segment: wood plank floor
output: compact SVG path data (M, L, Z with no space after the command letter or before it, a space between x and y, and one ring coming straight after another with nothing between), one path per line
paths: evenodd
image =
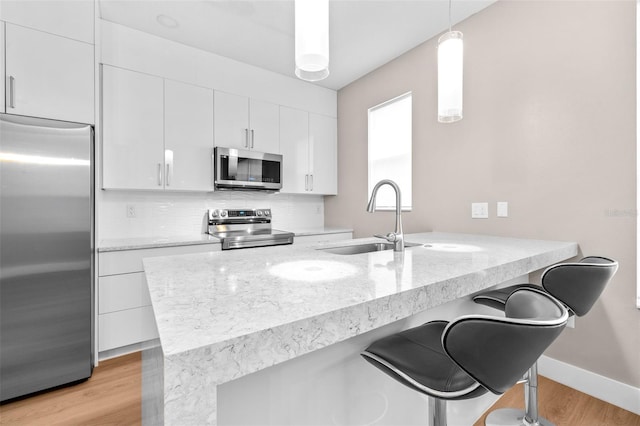
M94 369L92 377L83 383L58 389L31 397L0 405L0 425L40 426L69 425L141 425L141 352L131 354L102 362Z
M141 421L140 397L141 393L141 357L140 352L102 362L95 370L92 377L87 381L77 385L62 388L24 399L0 405L0 425L18 425L22 426L35 425L139 425ZM543 416L555 422L557 426L640 426L640 416L601 401L540 376L539 385L540 409ZM502 407L523 408L523 385L517 385L500 398L491 409ZM474 425L484 426L484 416Z
M540 415L559 426L640 426L640 416L580 392L544 377L539 376L539 387L538 394ZM473 426L483 426L487 413L495 409L504 407L524 409L524 398L523 383L515 386L507 392L476 422Z

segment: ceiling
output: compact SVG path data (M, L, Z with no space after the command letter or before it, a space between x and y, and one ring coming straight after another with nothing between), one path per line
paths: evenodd
M103 19L226 57L289 76L294 77L294 0L100 0L100 14ZM314 84L337 90L429 39L438 35L448 28L449 0L330 0L330 77ZM453 0L451 7L453 25L487 7L497 0ZM166 26L158 22L163 20L175 26Z

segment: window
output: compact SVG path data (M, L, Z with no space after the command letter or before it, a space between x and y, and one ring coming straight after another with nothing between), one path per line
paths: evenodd
M372 190L376 183L383 179L389 179L397 183L401 190L401 197L402 209L410 211L412 207L412 96L410 92L369 109L368 114L368 199L371 195ZM386 210L395 209L395 193L390 186L385 185L379 189L376 199L377 209Z

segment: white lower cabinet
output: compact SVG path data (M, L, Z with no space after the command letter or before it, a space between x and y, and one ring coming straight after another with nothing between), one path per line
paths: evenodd
M98 298L98 350L101 354L106 351L116 351L120 349L125 353L127 346L138 344L157 338L158 335L149 293L143 268L143 259L148 257L207 252L220 250L220 244L203 244L172 247L103 252L99 253L98 264L99 273L97 294Z

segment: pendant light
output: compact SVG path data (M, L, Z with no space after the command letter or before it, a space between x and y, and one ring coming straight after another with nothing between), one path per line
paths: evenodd
M327 77L329 73L329 0L295 0L295 62L296 66L295 71L296 76L303 80L310 81L318 81Z
M451 30L451 0L449 0L449 31L441 36L438 41L438 121L444 123L451 123L462 119L463 93L463 36L461 32Z

